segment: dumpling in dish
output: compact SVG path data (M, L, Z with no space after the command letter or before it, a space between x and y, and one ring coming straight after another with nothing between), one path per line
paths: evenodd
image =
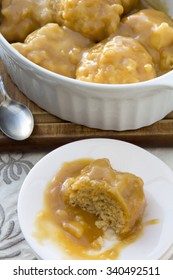
M12 42L19 41L23 42L26 36L38 28L48 23L48 22L52 22L53 18L53 11L50 7L50 0L36 0L38 1L30 0L2 0L2 8L1 12L2 14L2 18L0 27L0 31L7 40L12 43Z
M142 43L151 55L156 66L157 74L160 75L173 69L173 22L171 18L164 13L160 11L150 9L146 9L140 11L125 18L123 21L126 24L132 29L133 35L138 41Z
M58 1L52 1L52 8L57 14L56 20L60 25L64 25L73 30L77 31L81 33L85 36L94 41L99 41L107 37L115 31L120 21L120 17L123 12L123 8L121 4L121 0L69 0L62 0Z
M12 46L28 59L37 64L51 71L55 72L59 74L73 78L75 77L76 66L79 62L81 58L84 49L93 45L90 40L84 37L80 34L69 29L65 27L61 27L55 23L50 23L28 35L24 43L13 43Z
M76 74L76 78L83 81L98 83L116 84L135 83L148 80L156 77L156 73L154 67L151 57L141 44L135 39L121 36L114 36L110 41L104 42L99 43L86 52L84 52L80 63L77 69Z

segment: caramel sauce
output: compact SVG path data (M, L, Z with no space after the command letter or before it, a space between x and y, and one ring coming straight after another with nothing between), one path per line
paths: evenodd
M64 203L62 198L63 182L68 178L73 176L74 177L79 175L81 170L87 165L91 163L94 159L81 159L71 162L64 163L58 173L48 185L44 195L44 209L38 213L35 223L36 229L33 235L39 242L43 242L46 240L50 240L57 246L63 250L67 256L67 259L95 259L99 260L110 259L117 259L119 256L123 248L136 241L140 237L143 232L144 225L139 222L133 229L133 231L127 236L116 236L114 232L110 230L103 232L103 230L97 228L95 224L96 220L96 216L85 211L77 207L72 207ZM147 225L151 224L155 224L157 220L147 221Z
M159 223L159 219L151 219L153 220L146 221L144 224L144 226L148 226L158 224Z
M153 9L162 11L169 14L169 11L165 1L134 0L118 1L114 5L112 1L98 1L96 5L95 1L89 0L87 2L74 0L68 1L42 0L38 1L28 0L23 1L19 0L12 1L4 0L2 3L0 26L0 31L3 35L12 45L15 49L28 59L38 65L55 73L75 79L89 82L109 84L124 84L141 82L153 79L166 73L172 70L173 66L172 64L173 40L172 23L166 15L165 19L155 13L153 18L150 14L147 20L140 23L141 15L130 26L124 22L129 15L134 14L144 9ZM139 25L141 30L134 31ZM156 19L159 23L154 27ZM115 36L117 38L112 41Z

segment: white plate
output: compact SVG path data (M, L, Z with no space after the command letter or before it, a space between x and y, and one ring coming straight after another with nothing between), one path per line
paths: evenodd
M32 235L35 229L34 222L37 214L43 207L43 199L44 191L47 185L57 172L62 164L67 161L72 161L81 158L90 157L95 159L105 157L109 159L113 168L122 171L130 172L141 177L144 181L144 189L147 201L147 206L143 220L146 221L153 219L159 219L159 223L154 225L145 227L143 235L136 241L121 251L119 259L126 260L134 260L165 259L169 258L172 253L173 241L173 173L169 167L156 157L143 149L134 145L121 141L109 139L88 139L74 142L63 146L54 150L39 161L29 173L24 182L19 195L18 206L18 211L20 226L27 241L36 254L42 259L64 259L65 256L61 249L55 246L49 241L44 244L40 244Z

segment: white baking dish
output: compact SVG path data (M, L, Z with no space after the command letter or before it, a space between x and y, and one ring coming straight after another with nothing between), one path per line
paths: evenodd
M14 82L18 87L28 98L36 103L36 104L50 113L68 121L84 125L89 127L98 128L106 130L127 130L140 128L151 124L163 118L173 110L173 71L149 81L133 84L117 85L97 84L79 81L56 74L45 69L33 63L24 57L19 53L8 43L0 33L0 56L9 74ZM170 12L173 11L173 2L169 0L160 2L166 3Z

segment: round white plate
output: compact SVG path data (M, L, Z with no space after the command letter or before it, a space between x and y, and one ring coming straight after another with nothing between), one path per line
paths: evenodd
M121 141L109 139L91 139L73 142L56 149L40 160L29 173L24 182L19 195L18 204L18 213L20 226L27 241L36 254L42 259L62 259L67 258L58 246L53 245L50 240L43 244L39 243L33 236L34 229L34 222L37 214L43 207L43 199L45 188L57 172L63 163L67 161L72 161L76 159L89 157L97 159L105 157L109 159L113 168L120 171L129 172L141 177L144 181L144 189L147 201L147 205L143 220L148 221L154 219L159 219L159 223L144 228L144 232L139 239L122 250L119 259L126 260L150 260L165 259L169 258L173 251L173 187L173 173L169 167L159 159L143 149L137 146Z

